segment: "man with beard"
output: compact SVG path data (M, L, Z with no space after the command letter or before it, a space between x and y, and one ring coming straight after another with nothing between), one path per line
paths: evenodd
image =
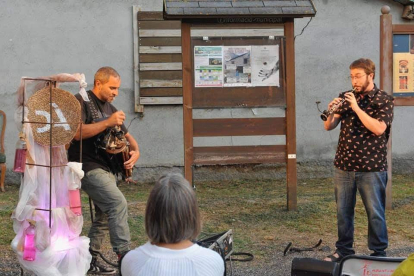
M393 115L394 99L385 92L378 89L374 83L375 71L375 64L369 59L360 58L350 65L350 78L355 92L343 92L328 105L328 109L337 104L344 98L345 102L332 114L328 117L324 124L325 130L332 130L341 122L340 136L334 162L334 177L335 195L337 207L337 217L338 239L336 243L336 250L333 254L326 257L324 261L332 261L337 262L347 255L356 254L353 248L354 236L354 213L357 189L360 193L368 218L368 248L373 251L372 256L386 256L385 250L388 246L388 239L385 215L385 204L387 177L387 142L389 137Z
M82 105L82 137L79 129L73 140L68 152L70 161L79 162L81 137L83 142L82 153L83 169L85 173L82 183L82 188L93 201L95 208L95 218L89 231L90 245L90 251L92 255L92 260L88 274L107 275L117 274L115 270L107 268L96 262L101 251L103 240L108 230L112 249L118 256L119 261L130 250L130 232L128 224L128 215L127 202L122 192L117 186L114 165L115 159L102 148L98 141L99 137L109 129L118 126L125 134L125 138L130 144L129 159L123 163L124 169L132 169L140 156L138 144L123 123L126 117L123 111L116 109L111 103L118 94L121 83L121 78L117 71L110 67L102 67L95 73L93 89L87 92L89 101L84 101L79 94L75 95Z

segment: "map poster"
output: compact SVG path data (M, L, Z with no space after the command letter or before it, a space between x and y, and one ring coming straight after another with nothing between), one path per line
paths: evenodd
M194 49L195 87L223 87L223 51L222 46L195 46Z

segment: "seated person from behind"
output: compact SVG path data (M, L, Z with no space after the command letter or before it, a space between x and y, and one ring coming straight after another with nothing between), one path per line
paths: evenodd
M121 270L123 276L141 275L152 276L158 275L166 276L170 275L183 276L193 275L204 276L222 276L224 273L224 263L219 254L212 250L200 246L191 242L199 235L201 228L201 223L199 211L195 193L189 183L179 174L168 174L163 176L157 181L150 194L147 203L145 217L145 226L149 241L145 244L127 253L122 261Z

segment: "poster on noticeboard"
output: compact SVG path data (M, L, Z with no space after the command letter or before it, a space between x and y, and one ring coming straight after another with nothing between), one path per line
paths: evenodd
M402 35L394 35L393 40L393 90L394 96L414 96L414 34L404 34Z
M270 86L280 86L279 57L279 45L256 45L252 46L194 46L194 87L247 87Z
M279 81L279 45L265 45L263 46L252 46L252 86L280 86Z
M194 46L194 67L195 73L194 77L195 81L195 87L223 87L223 57L222 46Z
M224 70L224 86L228 87L235 86L251 86L251 46L223 46Z

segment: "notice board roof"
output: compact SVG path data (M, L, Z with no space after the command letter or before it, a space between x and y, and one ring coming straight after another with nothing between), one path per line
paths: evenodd
M165 18L214 18L234 16L260 17L264 16L269 17L288 17L292 18L307 17L313 17L316 13L316 9L313 4L312 0L265 0L261 1L255 0L164 0L164 14Z

